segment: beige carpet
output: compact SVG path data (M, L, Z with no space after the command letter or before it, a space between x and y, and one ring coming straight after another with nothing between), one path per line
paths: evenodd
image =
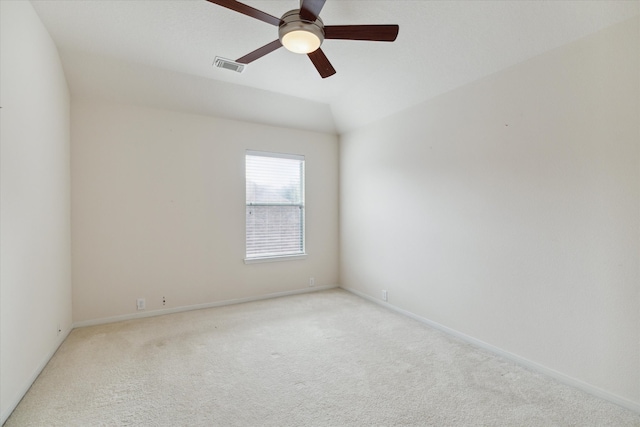
M7 422L6 426L399 426L640 426L639 415L501 359L339 289L321 292L73 330Z

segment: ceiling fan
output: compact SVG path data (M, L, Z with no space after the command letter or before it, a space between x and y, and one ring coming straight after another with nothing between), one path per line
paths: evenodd
M322 42L326 39L377 41L393 42L396 38L399 30L399 25L341 25L325 26L319 15L324 5L327 0L301 0L299 9L290 10L278 18L235 0L206 0L211 2L278 27L279 38L236 60L237 63L248 64L283 46L294 53L307 54L323 79L337 73L320 48Z

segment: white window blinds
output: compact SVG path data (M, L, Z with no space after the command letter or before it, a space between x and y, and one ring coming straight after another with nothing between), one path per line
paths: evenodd
M304 174L305 162L303 156L252 151L246 151L246 259L265 258L304 254Z

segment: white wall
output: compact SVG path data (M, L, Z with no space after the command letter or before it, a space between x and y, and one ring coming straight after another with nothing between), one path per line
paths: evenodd
M386 288L390 304L588 385L631 407L640 408L640 176L640 120L639 21L633 19L444 95L374 124L341 136L340 169L341 285L376 298Z
M72 104L72 197L73 313L74 323L136 314L135 298L146 297L147 312L305 289L313 276L317 286L338 284L338 147L337 136L148 108L73 98ZM244 265L245 199L244 158L246 148L306 155L306 245L309 256L306 260Z
M69 93L56 48L29 1L0 1L0 107L0 271L0 304L1 318L0 369L1 375L0 405L1 423L6 419L71 328L71 307L69 137ZM58 334L58 323L63 331Z

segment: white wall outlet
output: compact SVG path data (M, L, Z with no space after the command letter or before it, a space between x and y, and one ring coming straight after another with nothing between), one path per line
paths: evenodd
M137 301L137 310L144 310L146 307L146 303L145 298L138 298Z
M59 322L57 325L57 333L58 337L60 335L62 331L61 325Z
M163 295L162 300L162 305L165 306L166 304L166 299Z
M382 290L382 300L384 301L388 301L388 295L387 290Z
M310 277L309 280L309 285L310 287L315 286L315 279L312 277Z

